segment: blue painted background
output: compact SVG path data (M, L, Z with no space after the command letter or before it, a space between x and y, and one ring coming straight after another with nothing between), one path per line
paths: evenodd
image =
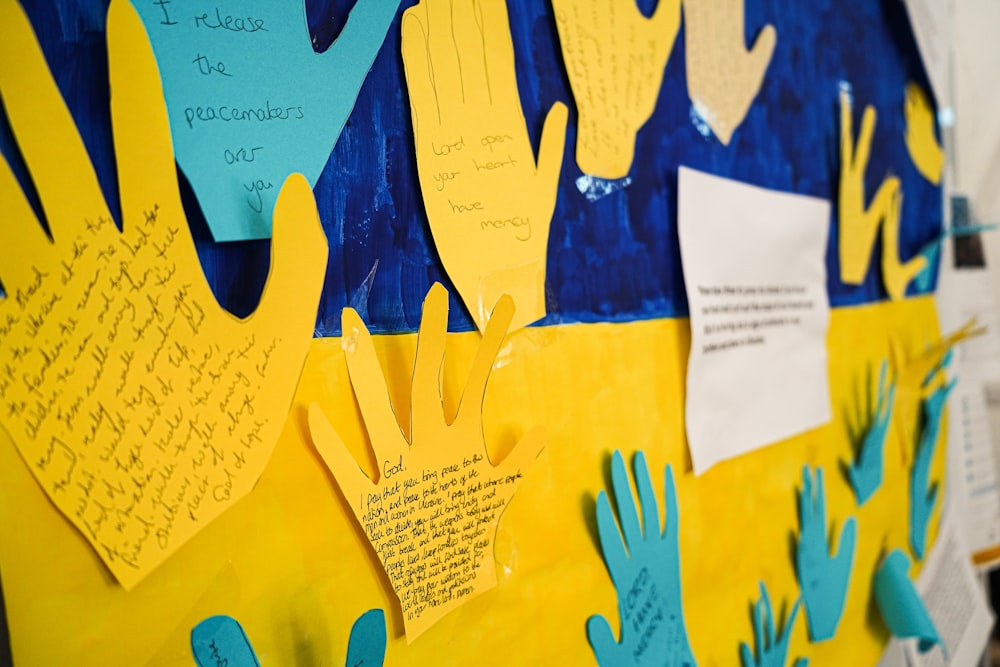
M845 80L854 89L856 132L863 104L875 104L879 115L866 182L869 197L888 172L901 177L905 194L899 254L908 259L941 228L941 191L922 179L909 160L904 144L903 89L910 79L928 87L900 0L746 0L748 42L768 22L777 27L778 43L760 93L728 147L698 131L686 90L683 28L677 37L654 115L639 134L631 187L591 204L575 189L575 110L548 1L508 0L522 103L535 147L547 108L560 99L571 108L558 200L550 232L547 288L549 315L542 323L618 321L687 315L676 228L676 168L681 164L761 186L827 198L834 202L827 259L831 305L846 306L886 299L879 273L880 244L874 248L871 270L863 286L846 286L838 281L836 203L839 151L838 87ZM399 15L413 1L406 0L359 96L355 109L314 191L331 250L316 335L339 335L341 308L357 306L374 332L415 331L425 291L435 279L450 285L434 249L422 205L413 152L409 110L400 52ZM108 110L107 58L103 33L107 0L23 0L57 81L93 159L113 214L120 219ZM269 241L213 244L201 213L182 176L186 208L206 274L221 303L240 316L253 311L269 269ZM351 4L345 0L306 0L313 43L321 51L333 41ZM0 117L0 147L23 182L31 187L5 119ZM453 293L450 329L472 330L472 320ZM369 292L364 281L378 262ZM303 80L302 87L323 83Z

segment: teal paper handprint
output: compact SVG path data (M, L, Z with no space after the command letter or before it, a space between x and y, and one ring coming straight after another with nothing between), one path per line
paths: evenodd
M864 504L878 489L882 484L884 448L891 419L896 384L887 378L887 361L883 360L880 370L875 409L861 443L856 460L848 468L848 476L859 506Z
M668 667L695 667L696 663L689 644L683 613L679 551L679 515L671 466L667 466L665 472L665 527L661 530L656 498L643 452L638 452L634 458L635 481L642 510L641 526L623 458L619 451L614 452L611 467L613 489L620 516L620 533L606 493L602 489L597 498L597 524L604 559L618 594L622 638L617 642L608 621L601 615L590 616L587 625L587 634L597 660L602 667L629 665Z
M796 553L796 567L806 611L810 639L815 642L833 638L843 612L854 559L857 527L853 516L846 521L841 532L838 552L830 556L831 546L828 542L822 467L816 469L815 483L807 465L803 470L803 487L799 495L799 510L801 527Z
M930 483L930 468L940 431L941 422L948 395L957 382L957 378L935 389L923 402L924 423L918 443L911 473L910 502L910 546L917 559L922 559L925 551L928 525L938 494L938 482ZM941 365L946 365L950 359L950 352ZM941 367L937 367L931 375L935 374Z
M192 629L191 638L192 651L198 667L260 667L260 663L241 625L232 617L221 615L207 618ZM372 609L360 616L352 627L347 652L346 667L382 667L387 640L384 612L380 609Z
M314 186L355 104L356 98L395 16L400 0L358 0L335 44L321 55L314 52L306 21L304 0L221 0L211 5L191 7L176 0L131 0L144 23L158 61L167 104L176 158L193 188L216 242L270 237L272 212L281 185L291 172L302 173Z
M779 630L776 626L769 597L764 582L759 582L761 597L753 606L752 616L756 653L752 653L747 643L740 643L740 656L743 667L785 667L791 630L798 612L800 602L796 601L784 627ZM795 667L807 667L809 661L803 657L795 662Z

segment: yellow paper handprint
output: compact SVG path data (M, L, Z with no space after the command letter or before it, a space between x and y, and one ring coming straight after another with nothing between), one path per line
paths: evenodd
M343 310L343 343L351 381L379 466L371 480L361 469L317 404L309 407L309 425L313 441L381 561L401 605L407 640L412 641L448 612L497 584L493 549L498 523L521 479L544 446L544 430L537 428L527 433L502 462L495 466L488 458L482 427L482 406L487 380L513 314L513 301L506 295L497 303L480 344L455 416L449 423L443 413L440 376L446 342L448 301L446 289L435 283L425 300L413 371L409 437L399 427L369 332L353 308Z
M504 0L423 0L405 12L402 23L402 53L411 105L419 180L434 242L445 268L481 332L485 327L490 310L502 294L511 294L516 306L514 330L537 320L546 314L544 290L549 228L556 200L557 185L562 162L567 111L563 103L554 103L545 120L537 162L528 136L516 82L513 48Z
M766 25L760 32L751 49L747 51L744 41L744 0L684 0L686 76L689 95L696 111L724 145L728 145L733 133L743 120L759 90L777 41L776 31L772 25Z
M640 12L634 0L552 0L564 60L579 114L576 159L579 168L586 174L608 179L622 178L628 175L633 159L637 133L653 113L659 93L665 67L680 25L680 0L659 0L653 15L648 19Z
M219 308L203 275L180 201L170 135L157 69L143 26L128 0L112 0L108 15L108 45L113 129L124 223L120 233L111 218L86 151L56 87L24 13L14 0L0 0L0 94L45 210L52 240L44 234L6 162L0 158L0 201L6 216L0 231L0 273L8 296L0 302L0 421L48 497L84 535L124 587L131 588L173 552L253 487L267 462L286 415L310 341L327 259L327 246L309 186L300 174L288 178L276 203L271 273L258 311L243 321Z
M851 100L846 90L840 90L840 144L841 154L839 196L839 249L841 282L858 285L863 283L869 268L875 236L882 224L882 263L883 281L891 300L903 299L907 284L926 266L926 259L918 255L904 263L898 258L898 236L902 203L901 182L896 176L888 176L883 180L869 206L865 207L864 175L868 165L877 115L874 106L868 105L864 110L861 127L856 144L854 139Z
M932 106L927 96L920 86L912 82L907 85L905 93L904 112L906 123L905 141L909 155L918 171L932 184L940 185L944 160L943 151L937 142L934 132L934 115Z

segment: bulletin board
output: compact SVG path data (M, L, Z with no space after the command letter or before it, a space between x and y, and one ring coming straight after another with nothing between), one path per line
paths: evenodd
M243 494L143 576L123 580L49 497L16 446L18 424L6 409L0 422L0 572L15 664L194 664L191 630L207 617L236 618L263 665L339 665L345 662L352 627L369 609L385 612L385 664L610 664L588 619L603 615L617 643L630 590L616 573L598 517L606 503L623 524L630 504L613 490L634 477L640 512L652 512L642 486L644 465L655 496L655 515L679 546L652 554L651 568L678 572L658 593L683 603L667 609L671 637L628 658L638 664L731 665L762 651L767 624L777 631L775 654L751 664L876 664L890 633L876 605L873 578L889 553L899 548L911 557L914 577L936 536L944 481L944 444L925 452L926 479L940 484L921 521L926 531L918 554L912 548L911 485L929 390L923 380L945 357L933 301L937 256L930 254L923 276L890 295L880 256L910 261L942 235L942 189L917 166L907 140L907 85L930 91L902 2L716 2L743 16L742 56L768 24L778 37L758 91L725 145L692 104L687 60L691 8L677 8L678 27L651 114L638 131L627 177L593 202L578 185L578 113L551 3L508 0L506 7L520 103L534 156L544 149L542 125L556 102L569 108L563 153L544 257L544 318L508 334L483 326L458 293L431 234L418 168L402 41L409 0L397 7L334 148L313 183L290 183L283 238L216 242L187 174L141 142L115 144L112 115L117 90L109 74L128 51L108 47L108 3L96 0L21 3L93 169L110 218L121 229L128 188L141 188L140 178L120 168L126 152L179 180L181 211L211 294L229 314L217 344L242 348L240 319L265 317L303 331L302 360L268 376L289 395L260 411L289 407L271 420L273 452L258 459L259 479L244 480ZM830 313L825 342L830 421L695 474L685 427L688 361L692 338L678 230L678 173L681 166L762 188L830 201L824 269ZM495 463L521 450L516 490L498 510L495 537L483 557L497 580L435 619L417 624L407 614L317 433L326 423L367 476L402 474L371 449L375 436L360 393L387 391L395 422L407 437L429 402L419 390L413 359L426 346L446 348L440 378L444 415L467 415L472 444L445 438L412 446L463 446ZM857 133L868 105L878 113L861 182L865 203L892 177L902 193L895 250L873 238L870 265L853 285L841 280L843 100ZM829 639L811 639L797 562L808 492L819 468L831 552L844 545L847 524L857 531L842 610ZM17 121L0 121L0 149L33 214L56 236L54 188L31 164ZM883 363L896 388L893 417L885 427L884 469L875 494L860 503L849 474L884 392ZM332 48L353 2L307 0L300 39L320 54ZM329 81L306 78L292 57L276 56L253 79L262 96L289 89L305 98ZM327 251L314 228L300 234L297 260L278 245L294 246L293 221L307 219L311 189ZM31 247L2 222L0 258L15 265ZM11 47L0 62L5 87L45 73L14 63ZM216 15L216 5L156 7L180 17ZM496 346L479 408L475 378L482 378L484 340ZM379 367L349 368L350 357L369 342ZM293 3L255 3L256 12L301 12ZM83 206L76 182L69 179L64 200ZM300 302L317 303L315 322L295 311ZM0 264L8 305L19 294ZM728 72L715 85L737 87L741 72ZM734 406L720 399L716 417L726 421ZM144 59L136 55L127 75L141 77ZM416 343L422 312L429 323L421 348ZM49 169L58 174L62 159L53 148ZM775 618L760 623L767 598ZM655 4L644 0L639 10L651 17ZM376 11L366 0L352 11ZM94 214L70 208L77 220ZM269 290L288 296L267 302ZM278 341L283 328L264 332Z

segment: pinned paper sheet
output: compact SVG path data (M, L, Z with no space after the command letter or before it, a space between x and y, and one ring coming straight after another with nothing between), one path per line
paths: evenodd
M200 622L191 632L191 642L192 652L198 667L260 667L260 663L244 630L236 620L228 616L221 615L208 618Z
M400 0L358 0L340 36L324 54L315 53L310 38L302 0L229 0L192 8L181 3L132 0L144 23L155 52L164 87L177 161L190 182L216 241L232 241L270 237L274 205L282 183L291 172L303 173L311 186L319 178L396 13Z
M746 0L685 0L684 9L686 76L689 96L695 112L711 129L723 145L728 145L734 133L745 117L761 86L777 42L777 33L772 25L766 25L761 29L749 51L745 45L744 4Z
M309 407L309 426L314 445L329 468L378 557L401 604L407 640L411 642L445 614L496 585L494 540L499 521L524 475L544 446L544 429L531 429L501 463L495 464L488 459L482 428L482 403L489 374L513 315L513 303L505 296L496 305L475 358L454 420L448 424L443 413L440 374L446 342L448 292L436 282L425 299L413 374L409 439L399 428L369 331L351 308L343 311L344 348L351 380L379 466L373 479L364 474L317 403Z
M875 575L873 586L874 594L883 619L894 636L901 638L917 638L920 652L925 652L941 641L936 628L928 613L923 601L915 589L909 577L910 560L902 550L896 548L884 560Z
M700 474L717 463L824 424L831 420L827 365L826 336L829 318L824 255L829 227L829 203L815 198L766 190L682 167L679 171L678 231L691 320L692 340L687 377L686 426L695 474ZM720 410L726 412L726 419L718 419ZM774 256L788 259L777 263Z
M578 110L576 160L581 171L586 175L612 180L628 176L633 161L637 134L653 113L659 93L665 68L680 25L680 0L659 0L651 17L647 18L641 13L634 0L552 0L563 58Z
M219 307L202 273L179 199L167 120L153 56L139 18L126 0L112 0L108 20L111 105L124 224L121 234L112 221L88 157L22 11L14 0L1 0L0 12L6 35L0 44L0 93L47 214L53 240L46 238L4 160L0 160L0 200L6 213L0 240L0 275L9 296L0 303L0 398L4 406L4 424L25 462L49 498L83 534L124 587L131 588L186 541L255 486L281 430L311 338L327 260L327 247L309 185L301 175L290 176L278 200L270 279L256 313L241 321Z
M667 465L664 486L665 524L661 530L657 501L643 451L638 452L634 459L635 481L641 512L637 510L624 459L619 451L614 452L611 465L612 484L621 527L620 532L606 492L601 490L597 499L597 522L601 546L607 568L618 594L620 627L619 640L604 616L594 615L588 619L587 634L599 666L608 667L629 664L647 665L694 666L695 662L685 625L681 585L679 538L680 518L672 469Z
M437 251L446 270L480 331L484 330L492 308L503 294L512 296L517 311L511 327L516 330L546 315L545 284L549 228L555 204L564 148L567 109L560 101L553 105L545 120L537 161L530 142L518 92L513 48L505 2L470 0L453 4L450 0L423 0L405 12L402 23L402 50L413 121L418 173L425 207Z
M814 479L808 465L803 470L803 486L799 495L800 533L796 548L796 570L802 592L808 622L810 641L817 642L833 638L843 613L854 561L857 527L854 517L849 517L844 522L835 552L832 530L828 538L826 514L826 497L823 484L823 469L817 468Z
M895 384L888 376L888 360L883 360L879 372L876 403L872 409L864 405L864 413L857 416L855 430L858 437L852 439L860 440L857 456L847 467L848 477L859 506L863 506L882 485L885 445L891 420L895 391Z
M921 87L911 82L906 87L904 107L904 115L906 123L905 142L910 157L918 171L929 181L936 185L940 184L944 162L944 153L934 134L935 120L934 111L929 99Z
M753 652L749 645L741 642L739 649L742 667L785 667L791 634L799 609L800 601L796 601L783 627L779 627L779 619L775 618L767 590L763 582L759 584L761 596L752 606L752 620L754 632L755 646ZM807 667L808 659L798 658L793 667Z
M874 106L868 105L864 110L861 127L856 142L853 127L852 101L848 91L842 88L840 92L840 147L839 226L840 280L846 284L859 285L863 283L868 272L876 235L881 226L882 253L881 264L884 286L891 299L898 300L904 298L907 285L928 266L926 258L919 254L904 263L898 257L898 239L902 201L901 183L898 177L888 176L884 178L867 208L864 181L870 155L877 116Z

